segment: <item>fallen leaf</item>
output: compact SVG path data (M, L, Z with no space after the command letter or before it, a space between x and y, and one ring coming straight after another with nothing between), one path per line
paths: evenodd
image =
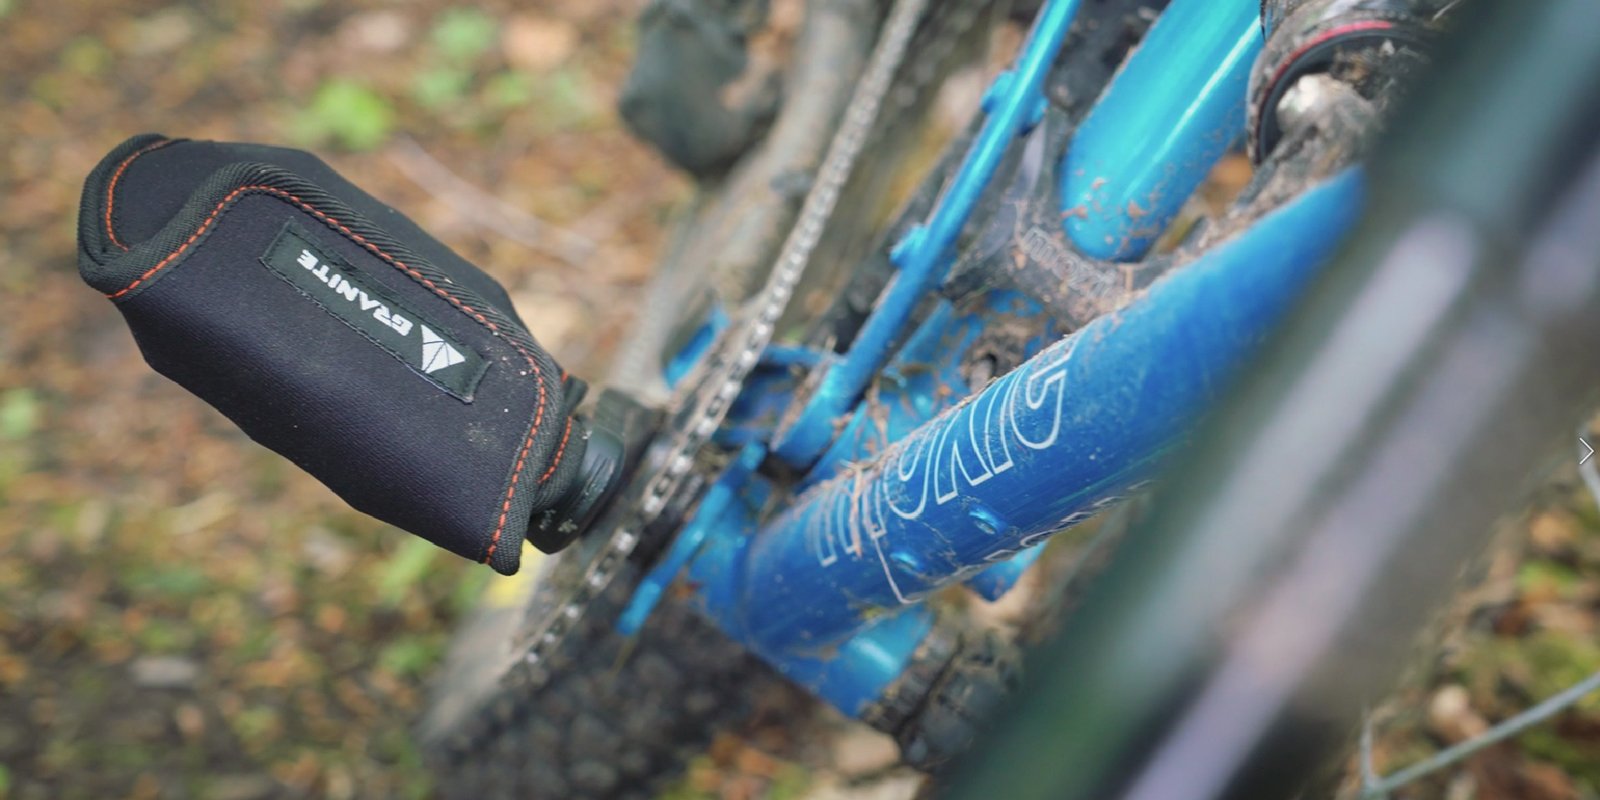
M342 45L352 50L379 53L396 52L407 44L412 36L412 23L405 15L398 11L386 9L354 14L339 27L337 35Z
M1441 688L1433 695L1428 708L1428 722L1431 730L1449 743L1456 743L1480 734L1487 729L1488 724L1472 707L1469 693L1462 685L1452 684Z
M577 29L566 21L530 15L517 15L510 18L506 25L502 38L502 47L507 61L513 66L533 72L544 72L559 66L572 54L579 40Z

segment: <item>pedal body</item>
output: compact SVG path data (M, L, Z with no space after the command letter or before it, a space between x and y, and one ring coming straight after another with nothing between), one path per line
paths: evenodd
M80 211L79 266L83 278L117 305L149 365L220 410L255 440L290 459L356 508L505 574L515 572L534 515L563 515L596 502L595 482L580 475L591 431L570 407L582 394L518 318L505 291L483 272L306 152L257 145L178 140L151 135L132 138L111 152L88 178ZM535 545L558 550L561 543L536 538Z

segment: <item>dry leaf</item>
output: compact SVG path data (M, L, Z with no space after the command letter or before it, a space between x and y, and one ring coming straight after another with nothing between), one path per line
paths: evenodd
M577 45L579 37L577 29L567 21L529 15L515 15L508 20L502 39L502 47L507 61L516 67L533 72L545 72L557 67L571 55Z

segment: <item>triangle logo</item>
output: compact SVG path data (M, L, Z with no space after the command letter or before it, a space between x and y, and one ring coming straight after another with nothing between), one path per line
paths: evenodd
M422 341L422 367L423 371L430 374L442 369L465 362L464 356L425 325L421 325Z

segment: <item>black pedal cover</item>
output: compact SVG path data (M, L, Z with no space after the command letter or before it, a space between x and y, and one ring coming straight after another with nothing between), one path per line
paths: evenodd
M501 286L398 213L364 193L309 153L267 146L179 140L148 135L132 138L109 154L87 180L80 213L79 262L82 278L117 304L149 365L222 411L252 438L292 460L356 508L509 575L516 571L531 516L556 505L578 477L588 432L564 401L564 372L527 332Z

